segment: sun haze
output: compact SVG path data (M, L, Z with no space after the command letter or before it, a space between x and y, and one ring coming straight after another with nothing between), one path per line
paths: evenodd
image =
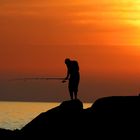
M79 92L79 96L85 101L91 101L96 98L111 95L135 95L139 91L140 71L140 41L139 37L140 31L140 0L102 0L98 1L88 0L15 0L1 0L0 3L0 75L3 77L8 75L21 76L34 76L38 75L41 76L45 75L50 76L58 76L62 77L65 76L66 71L64 63L64 59L67 57L78 60L80 67L81 79ZM45 89L46 85L39 90L38 88L38 93L42 92L46 99L55 100L54 96L48 94ZM61 85L54 83L49 87L51 92L56 93ZM9 99L11 95L8 90L4 98L4 95L0 96L0 99ZM41 95L36 96L32 96L32 98L37 98ZM66 88L59 92L66 91L68 89ZM15 89L12 95L16 92L20 92ZM35 92L30 90L28 90L24 89L28 92ZM64 96L56 94L59 98Z

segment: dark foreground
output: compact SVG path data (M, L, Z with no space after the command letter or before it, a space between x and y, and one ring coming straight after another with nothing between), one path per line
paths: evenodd
M24 127L20 130L16 130L12 131L3 129L0 129L0 140L6 140L11 139L15 140L28 139L36 139L41 140L46 139L55 139L53 138L62 139L88 139L93 139L96 137L100 138L103 137L109 137L113 139L116 138L122 138L122 136L127 137L132 136L134 140L134 136L139 136L140 118L140 96L124 96L120 97L109 97L98 99L91 107L87 109L83 109L83 103L79 100L64 101L61 105L39 115Z

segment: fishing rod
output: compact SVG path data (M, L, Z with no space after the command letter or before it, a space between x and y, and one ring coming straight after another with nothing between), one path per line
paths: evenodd
M11 81L24 81L37 80L60 80L67 81L63 79L65 78L53 77L35 77L33 78L19 78L9 80Z

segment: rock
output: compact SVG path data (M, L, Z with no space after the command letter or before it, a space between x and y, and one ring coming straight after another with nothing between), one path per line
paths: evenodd
M10 130L4 129L0 129L0 139L5 140L10 140L11 139L18 140L20 132L19 130Z
M5 136L6 140L11 139L9 138L20 139L25 139L23 140L30 139L56 139L54 138L61 139L81 139L85 137L87 139L94 139L97 135L99 139L100 138L99 134L105 133L110 137L113 133L115 137L116 136L120 136L123 134L123 135L128 136L133 133L132 132L136 131L139 126L140 100L140 96L123 96L119 97L109 97L101 98L95 101L95 102L91 107L87 109L83 109L83 105L81 101L79 100L75 100L65 101L61 103L62 104L46 112L44 112L39 115L30 122L24 127L20 130L14 131L4 130L0 129L0 137ZM126 131L127 133L124 132Z
M45 137L47 133L47 137L49 137L53 138L54 135L54 138L57 134L61 139L63 137L64 133L69 135L71 129L76 132L79 126L79 121L81 116L79 115L82 113L83 109L83 105L81 101L79 100L72 100L68 101L64 101L61 105L50 110L46 112L42 113L34 119L28 124L24 127L22 128L21 132L25 134L27 136L32 136L32 135L36 137Z

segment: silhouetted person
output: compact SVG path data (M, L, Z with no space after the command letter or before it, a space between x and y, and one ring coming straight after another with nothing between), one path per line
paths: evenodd
M66 78L61 82L66 82L64 81L69 79L69 82L68 87L71 99L73 100L73 94L76 100L77 99L77 95L79 82L80 80L79 67L78 62L74 60L69 60L71 59L67 58L65 59L65 63L67 67L67 74Z

